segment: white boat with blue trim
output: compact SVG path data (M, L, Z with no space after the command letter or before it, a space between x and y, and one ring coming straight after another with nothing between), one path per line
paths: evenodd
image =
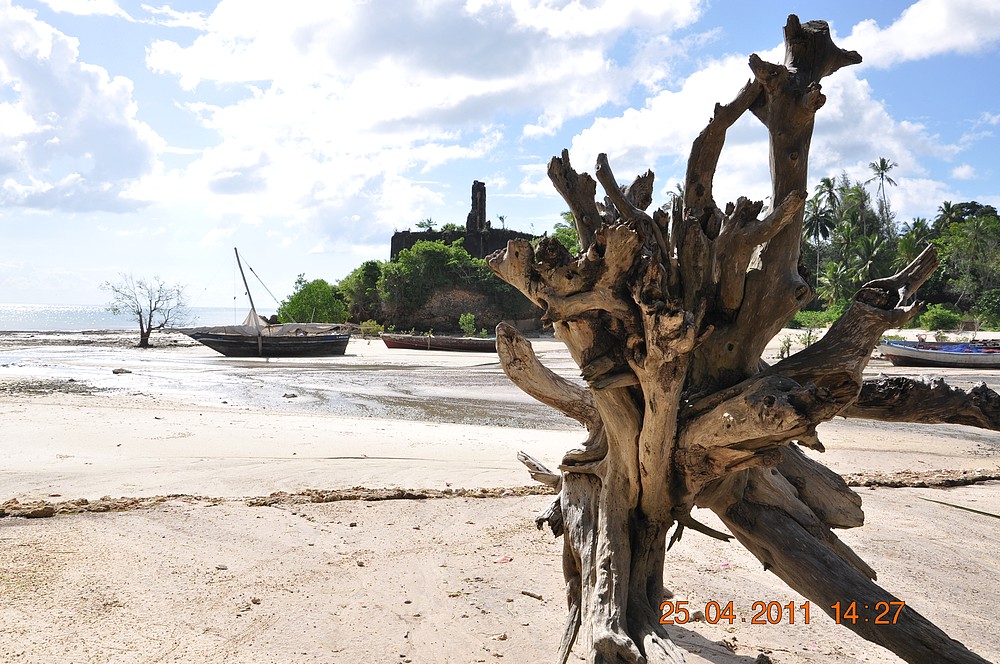
M879 346L880 353L895 366L907 366L986 369L1000 369L1000 342L994 341L951 342L901 341L883 339Z

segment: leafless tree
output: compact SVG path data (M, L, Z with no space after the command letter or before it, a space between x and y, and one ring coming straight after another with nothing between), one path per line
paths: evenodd
M100 288L111 293L111 301L106 308L113 314L131 316L138 323L140 335L139 347L148 349L150 335L155 330L186 325L188 320L188 311L183 285L168 286L158 276L150 280L143 278L136 279L130 274L121 273L117 280L102 283Z

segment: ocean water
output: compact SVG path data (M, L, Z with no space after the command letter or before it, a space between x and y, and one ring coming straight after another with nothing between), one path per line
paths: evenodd
M74 331L97 330L121 330L138 329L138 322L126 315L112 315L103 305L43 305L21 304L0 304L0 331ZM242 323L249 310L244 308L189 307L189 326L233 325ZM274 310L259 310L260 314L266 316L273 314Z

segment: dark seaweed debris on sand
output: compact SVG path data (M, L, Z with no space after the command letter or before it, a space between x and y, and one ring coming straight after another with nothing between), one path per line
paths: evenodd
M58 393L90 395L103 390L72 378L70 379L17 379L0 382L0 395L42 395Z

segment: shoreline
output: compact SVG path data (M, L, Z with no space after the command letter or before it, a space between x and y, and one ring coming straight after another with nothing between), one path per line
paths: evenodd
M151 349L136 348L134 333L105 331L88 333L0 333L0 408L5 424L3 487L0 500L40 501L51 494L93 500L107 496L144 497L181 494L233 498L315 490L341 490L359 486L410 490L525 486L530 480L515 455L522 450L554 469L565 451L580 444L586 435L581 425L527 396L508 380L494 355L386 349L377 339L352 339L345 357L289 359L225 358L179 333L159 333ZM956 425L917 425L835 419L820 426L819 432L829 451L816 457L839 474L863 473L856 481L901 482L897 474L974 473L990 477L1000 470L1000 434ZM1000 373L899 368L876 358L866 374L944 376L952 385L967 389L982 380L1000 390ZM542 362L567 379L579 382L578 371L561 342L544 337L531 340ZM775 355L782 336L778 335L768 350Z

